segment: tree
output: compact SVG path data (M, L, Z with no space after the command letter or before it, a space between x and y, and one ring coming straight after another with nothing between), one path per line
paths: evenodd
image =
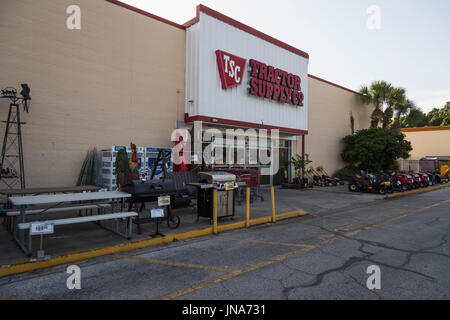
M444 107L443 107L441 111L441 115L442 121L441 126L445 126L450 125L450 100L449 103L448 101Z
M410 99L406 99L402 101L401 101L397 104L394 107L396 113L396 117L393 123L392 122L392 127L391 129L393 133L399 133L401 128L401 117L409 112L416 107L413 101L409 100Z
M402 110L403 111L405 110L404 106L407 106L406 102L407 100L405 95L406 91L402 88L390 87L388 91L386 101L387 107L384 113L382 121L383 125L383 128L387 128L391 122L394 115L394 111Z
M397 168L396 160L400 158L409 158L409 153L412 149L410 142L405 140L405 135L401 133L393 133L388 130L380 128L371 128L357 131L354 135L349 135L344 138L344 149L341 155L342 159L351 166L363 170L369 170L375 172L382 170L393 170Z
M430 126L440 126L442 122L442 120L440 114L440 109L436 108L433 108L427 115L427 124Z
M365 86L361 87L360 92L359 90L361 100L366 104L374 104L375 108L371 116L371 127L374 128L378 127L379 122L382 121L385 116L383 110L384 104L387 100L392 87L392 85L385 81L374 81L369 87Z
M414 107L409 110L409 111L408 115L400 118L400 126L403 128L419 127L423 127L427 125L428 123L427 115L419 108L418 107Z
M433 108L427 115L419 108L415 106L412 107L407 115L400 118L400 124L402 128L418 127L431 126L446 126L450 125L450 102L447 102L443 108Z
M432 109L427 115L428 125L431 126L443 126L450 125L450 102L447 102L445 106L444 107L440 109L436 108Z

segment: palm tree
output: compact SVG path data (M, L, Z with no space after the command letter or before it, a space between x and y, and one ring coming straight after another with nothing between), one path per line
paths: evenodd
M387 107L384 112L382 120L383 128L387 128L391 122L394 115L394 111L403 110L403 106L405 105L406 99L405 93L407 92L402 88L390 87L388 91L386 101ZM408 111L407 109L405 113Z
M395 105L394 108L396 112L396 118L393 124L392 125L392 129L391 129L393 133L399 133L401 128L401 125L400 120L402 116L402 115L406 115L408 112L410 113L417 109L417 108L414 102L408 99L404 99L404 100Z
M361 99L365 104L374 104L375 108L371 116L371 127L374 128L378 127L379 122L382 121L384 115L383 108L384 103L388 100L389 92L391 91L392 85L385 81L374 81L369 87L365 86L361 87L360 91L359 91Z
M413 107L409 112L407 116L401 118L401 125L404 127L423 127L428 125L428 121L427 116L419 107Z

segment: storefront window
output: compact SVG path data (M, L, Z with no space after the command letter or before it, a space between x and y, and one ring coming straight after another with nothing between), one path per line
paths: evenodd
M289 178L290 166L289 162L291 151L291 144L289 140L279 140L279 148L273 150L269 139L263 149L256 145L249 146L248 136L245 141L236 139L227 141L226 139L217 139L213 142L203 142L203 156L210 156L210 161L213 161L212 168L226 167L241 168L256 168L261 169L266 168L270 168L270 162L272 155L272 151L277 150L279 157L279 171L272 176L266 175L261 177L261 184L268 185L272 183L276 185L287 182ZM241 145L244 141L245 145Z

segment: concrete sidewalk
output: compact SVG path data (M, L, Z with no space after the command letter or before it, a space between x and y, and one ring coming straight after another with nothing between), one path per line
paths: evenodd
M216 236L211 235L161 246L156 246L75 262L81 268L81 290L69 290L66 285L68 277L66 265L43 270L0 278L0 298L11 299L70 299L75 300L88 299L200 299L209 301L227 299L357 299L448 299L450 290L448 267L450 261L449 230L450 188L417 195L413 197L371 202L338 210L326 210L308 216L250 228L221 233ZM366 268L371 265L379 266L381 274L381 289L369 290L366 285L369 275ZM315 197L312 192L296 193L306 202Z
M345 210L376 201L374 197L366 197L361 194L343 193L325 193L318 189L304 190L289 190L276 188L275 193L276 214L305 211L312 215L319 215L331 210ZM118 245L130 242L93 223L62 226L55 228L55 233L44 237L44 247L47 254L56 255L61 255L73 252ZM200 218L197 222L197 216L191 208L173 210L173 215L179 215L182 223L178 229L170 229L164 221L160 225L160 230L163 234L186 232L192 230L200 230L211 226L209 218ZM31 260L25 256L12 239L5 226L0 225L0 267L13 264ZM250 215L252 219L271 216L270 188L260 188L265 201L257 200L250 205ZM155 232L155 223L142 224L142 235L137 235L137 227L133 224L133 240L141 240L150 239L150 235ZM236 216L219 220L219 225L241 221L245 221L245 200L240 206L236 204ZM39 219L47 220L59 218L72 217L78 213L75 212L46 214ZM36 236L34 242L34 250L38 250L39 240ZM148 215L148 210L144 215Z

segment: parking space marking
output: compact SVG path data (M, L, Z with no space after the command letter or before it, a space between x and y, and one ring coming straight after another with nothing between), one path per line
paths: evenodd
M275 245L293 247L300 247L304 248L306 247L310 247L310 245L302 244L291 243L279 242L268 241L251 239L246 239L230 237L222 236L215 236L215 238L221 239L234 241L238 241L252 243L258 243L271 245Z
M114 255L115 258L132 260L137 261L148 262L146 263L160 264L179 267L199 269L209 270L228 273L237 271L239 270L228 268L218 267L214 266L210 266L194 264L180 262L165 260L155 259L136 256L122 255Z
M331 238L310 246L283 254L246 267L240 270L236 270L214 278L204 281L192 286L179 290L170 293L157 298L155 300L171 300L199 290L204 288L230 279L249 272L254 271L277 262L280 262L293 256L305 253L312 250L332 243L343 238L343 236L352 236L362 232L367 231L382 226L386 224L426 210L440 205L446 203L450 202L450 199L441 201L425 207L405 213L378 223L368 225L347 233L342 236L336 235Z
M208 280L204 281L192 286L179 290L170 293L160 297L156 298L156 300L169 300L177 298L215 284L231 279L238 276L261 268L286 259L295 255L307 252L315 248L315 246L310 246L283 254L260 262L246 267L240 270L236 270Z

